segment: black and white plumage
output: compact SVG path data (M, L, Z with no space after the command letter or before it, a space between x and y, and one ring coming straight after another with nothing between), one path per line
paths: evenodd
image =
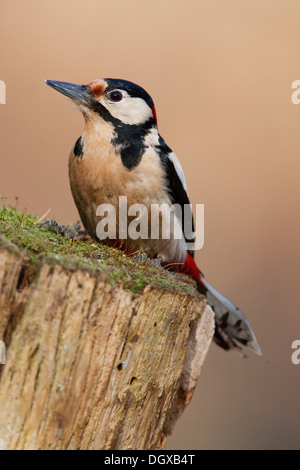
M190 203L183 171L179 160L158 133L156 113L152 98L143 88L129 81L116 79L98 79L86 85L79 85L47 80L47 84L73 100L83 114L85 121L85 129L81 137L77 140L69 159L69 174L72 193L84 226L91 236L96 237L96 226L99 219L96 215L98 205L109 203L119 210L119 196L127 196L128 206L135 204L143 204L148 210L147 215L150 225L151 204L160 204L164 203L168 206L175 204L182 208ZM191 246L193 228L192 215L189 227L182 227L182 221L175 216L169 240L161 239L129 239L122 241L127 250L146 248L153 256L158 256L166 263L178 263L183 271L196 280L199 292L205 295L208 303L214 309L216 322L215 341L224 349L248 347L260 355L261 351L249 323L243 314L228 300L208 283L194 262L194 251ZM183 236L178 240L174 235L176 230L182 231ZM119 228L117 223L115 238L119 239Z

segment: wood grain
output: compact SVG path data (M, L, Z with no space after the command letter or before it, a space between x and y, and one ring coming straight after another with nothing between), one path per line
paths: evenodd
M214 324L212 311L199 296L191 296L148 286L137 296L123 289L122 284L112 285L103 277L83 270L71 271L60 265L41 261L38 273L33 281L17 290L24 257L20 252L3 247L0 251L0 339L4 338L7 343L6 364L1 366L0 399L0 449L159 449L163 447L166 437L192 395L213 335Z

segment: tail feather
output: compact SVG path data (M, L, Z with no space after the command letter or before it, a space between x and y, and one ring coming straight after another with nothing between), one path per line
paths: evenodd
M248 320L236 306L220 293L201 275L201 280L197 282L198 290L205 295L207 299L207 303L211 306L215 313L215 321L216 327L214 341L220 346L227 350L234 348L238 348L242 353L244 345L259 355L263 354Z
M211 306L215 313L215 332L214 339L217 344L226 350L237 348L244 356L243 346L248 347L258 355L262 355L262 352L257 341L254 333L247 319L237 307L213 287L204 277L198 268L192 256L188 254L182 270L196 280L198 291L207 298L207 303Z

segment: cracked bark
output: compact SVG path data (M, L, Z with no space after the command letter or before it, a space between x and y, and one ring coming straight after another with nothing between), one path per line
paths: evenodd
M0 245L0 339L6 342L6 365L0 365L0 449L161 449L174 424L191 398L213 335L214 325L212 310L197 296L190 296L148 286L138 296L125 291L121 284L113 286L104 278L86 271L70 271L58 264L53 266L42 260L37 276L32 283L23 285L24 255L15 248L4 246Z

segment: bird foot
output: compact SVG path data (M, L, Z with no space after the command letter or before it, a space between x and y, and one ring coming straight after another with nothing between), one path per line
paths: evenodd
M149 258L149 256L145 253L140 253L134 256L134 260L137 261L143 262L156 267L162 267L161 260L162 262L161 258L158 257L154 258Z
M52 220L47 220L43 222L39 225L39 228L42 229L47 226L48 227L54 231L57 235L61 235L68 239L79 240L85 240L90 238L90 237L85 230L80 230L80 224L77 224L65 226L64 224L59 225L55 220L51 219Z

